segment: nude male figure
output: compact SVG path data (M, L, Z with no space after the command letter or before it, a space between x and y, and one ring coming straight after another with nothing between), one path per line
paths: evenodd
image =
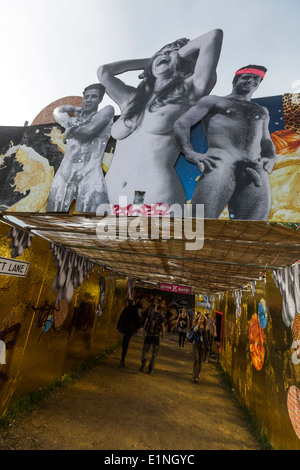
M46 208L46 212L68 212L71 202L76 199L75 211L80 212L96 213L98 205L109 203L106 184L101 166L101 162L106 145L111 133L111 128L113 123L114 111L113 106L106 106L98 111L98 107L103 98L106 88L98 82L85 88L83 95L83 101L82 108L66 105L56 108L53 113L57 122L65 128L67 142L66 153L53 179ZM76 115L71 117L69 113L73 113Z
M209 96L203 98L176 122L174 128L176 144L188 160L196 164L202 173L197 184L192 199L192 213L195 214L195 204L204 204L204 217L217 219L227 204L230 219L259 220L267 220L271 205L271 192L268 174L272 171L276 158L275 149L269 133L269 114L267 109L251 101L252 95L261 83L266 71L265 67L253 65L249 65L238 70L233 81L233 88L231 93L225 97ZM206 154L202 154L195 152L190 141L190 128L201 120L208 144L208 150Z

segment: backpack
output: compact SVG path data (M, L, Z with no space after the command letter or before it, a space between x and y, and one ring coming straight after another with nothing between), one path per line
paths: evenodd
M152 336L152 335L156 336L159 335L160 329L161 329L160 324L160 314L159 312L155 312L153 311L148 318L148 320L146 326L146 330L148 334Z
M193 327L191 327L187 333L186 337L188 342L193 343L194 335Z

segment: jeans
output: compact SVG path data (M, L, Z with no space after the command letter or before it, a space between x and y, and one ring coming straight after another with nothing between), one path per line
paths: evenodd
M194 341L192 345L193 351L193 378L195 379L199 379L199 376L201 371L201 367L203 352L203 347L201 343L200 344L195 342Z
M184 344L186 336L186 332L179 331L179 347L182 347L180 346L184 347Z
M144 343L142 353L142 367L144 367L146 363L146 358L148 353L151 346L152 344L152 354L149 365L149 369L152 370L154 367L157 355L159 348L159 337L157 336L147 336L144 341Z
M129 344L132 334L125 334L123 335L122 350L122 355L121 360L124 361L126 356Z

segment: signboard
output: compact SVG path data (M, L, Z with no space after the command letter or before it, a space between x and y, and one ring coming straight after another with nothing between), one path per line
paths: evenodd
M210 301L210 296L204 295L202 295L198 294L200 295L195 295L195 305L199 307L203 307L210 308L211 300Z
M168 284L164 283L160 283L159 289L163 291L179 293L186 294L191 294L191 287L185 286Z
M0 257L0 275L4 275L21 277L25 277L27 273L29 267L29 263L12 259Z
M195 312L200 312L204 314L205 312L210 310L211 308L211 297L208 295L196 294L195 297Z
M76 212L102 214L102 206L110 206L112 215L128 215L125 209L139 206L141 215L155 215L154 208L162 206L180 218L188 206L190 215L197 216L197 208L204 206L204 219L257 220L298 223L300 215L298 191L300 180L300 93L292 93L256 99L255 93L262 80L268 81L269 73L263 65L250 65L232 70L232 92L225 96L216 96L213 89L219 58L222 54L223 31L216 29L190 40L179 39L154 53L151 59L134 61L134 68L131 60L99 65L98 82L84 88L81 106L58 106L53 112L56 124L35 125L22 128L0 127L0 212L50 212L68 213L71 203L76 200ZM116 117L113 106L101 106L105 91L122 110L121 115ZM131 70L141 81L135 89L122 74ZM218 80L222 80L222 69L218 67ZM159 89L156 84L165 82L169 84Z

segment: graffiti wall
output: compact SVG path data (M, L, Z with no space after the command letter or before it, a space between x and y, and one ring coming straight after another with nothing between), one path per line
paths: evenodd
M257 281L255 286L248 285L248 291L241 291L239 296L236 292L229 292L221 296L215 296L215 310L222 312L223 324L222 351L220 357L221 363L226 372L231 376L234 389L240 400L253 414L277 450L300 450L300 398L299 317L299 294L300 264L292 267L268 274L265 280Z
M298 93L256 99L255 94L262 81L268 80L268 70L262 65L248 65L232 72L232 91L225 97L213 95L216 80L222 80L222 70L217 69L222 50L223 34L220 29L216 29L191 39L182 38L164 46L150 58L123 61L100 65L97 71L99 81L84 88L81 105L62 104L53 110L54 123L17 128L0 128L0 210L12 212L67 212L76 200L75 211L81 213L95 213L102 204L110 204L112 213L116 213L121 207L142 206L151 212L151 207L160 204L181 209L189 203L190 214L197 215L197 206L204 204L204 217L209 218L226 218L238 220L266 220L298 223L300 210L298 193L299 179L299 116L300 102ZM127 71L133 71L141 82L135 88L122 79ZM100 106L105 92L120 108L121 114L117 116L113 105Z
M0 414L16 399L59 378L65 373L75 368L84 361L95 356L120 340L120 334L116 333L117 320L126 303L127 295L127 281L122 277L116 279L116 275L103 268L88 266L85 272L82 267L78 270L62 268L62 263L57 263L59 252L50 247L47 241L38 237L33 237L31 245L13 262L25 263L28 268L25 276L17 275L13 268L11 240L8 236L10 229L8 225L0 223L0 254L1 258L0 291ZM4 274L2 267L9 268Z

